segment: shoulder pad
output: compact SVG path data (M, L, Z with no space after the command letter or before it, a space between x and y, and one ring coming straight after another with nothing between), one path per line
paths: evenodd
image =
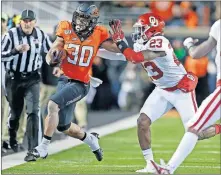
M96 30L100 30L102 32L108 31L106 27L101 25L97 25L94 29Z
M58 25L60 27L64 29L70 28L71 24L69 21L60 21Z

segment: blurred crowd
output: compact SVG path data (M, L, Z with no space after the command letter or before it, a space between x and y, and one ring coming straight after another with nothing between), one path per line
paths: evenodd
M103 84L95 89L92 86L87 97L78 103L75 114L78 122L81 127L87 127L87 111L116 109L138 111L143 104L147 97L153 90L154 86L141 65L136 65L122 61L110 61L97 57L95 58L92 70L93 76L103 80ZM130 9L132 12L134 7L138 8L144 8L148 11L151 11L161 15L166 22L166 26L185 26L188 28L194 28L198 26L210 26L217 18L216 11L221 9L216 2L185 2L187 1L175 2L172 1L168 2L160 2L156 1L150 2L139 2L117 1L111 2L100 2L100 8L110 5L114 8L123 8ZM194 60L188 56L186 51L182 43L184 38L175 37L169 38L179 61L183 63L186 69L196 74L199 78L199 82L196 91L198 105L215 89L216 75L216 67L214 62L215 54L215 50L206 57L204 57L198 60ZM41 110L44 117L45 106L50 95L55 91L55 87L57 83L57 78L53 73L54 70L44 62L42 67L41 76L42 74L41 97ZM19 15L8 16L8 15L2 12L1 21L2 31L1 36L9 29L19 24L20 19ZM20 143L22 144L24 135L25 121L25 117L21 117L20 126ZM2 116L8 113L6 100L2 96ZM52 42L55 38L56 25L54 28L54 33L50 34ZM131 27L134 21L129 18L125 19ZM8 128L4 127L2 134L4 140L4 136ZM128 41L131 46L133 45L130 36L127 36ZM6 125L6 121L2 121L3 126L7 126Z
M116 7L123 9L127 9L128 13L128 14L133 15L134 12L139 12L142 8L146 10L148 12L153 12L160 15L159 16L166 22L166 26L185 26L189 28L194 28L198 26L208 26L212 24L218 17L216 11L220 11L220 2L200 1L181 1L177 2L171 1L162 1L164 2L156 1L114 1L109 5L113 6L113 10ZM125 19L128 22L132 22L131 20Z

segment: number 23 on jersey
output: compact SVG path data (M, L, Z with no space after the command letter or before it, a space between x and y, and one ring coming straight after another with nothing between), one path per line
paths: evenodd
M91 46L82 46L78 44L69 43L67 48L68 52L68 53L72 55L73 58L67 57L67 61L71 64L80 66L85 67L89 66L90 64L91 59L93 56L94 48ZM71 49L71 53L70 52Z

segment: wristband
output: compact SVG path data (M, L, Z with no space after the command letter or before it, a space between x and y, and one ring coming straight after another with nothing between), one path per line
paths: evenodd
M116 44L121 51L123 53L125 49L129 48L127 47L129 46L125 43L126 42L122 40L116 43Z

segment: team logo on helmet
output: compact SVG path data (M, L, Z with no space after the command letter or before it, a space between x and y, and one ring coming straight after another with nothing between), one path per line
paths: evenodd
M158 21L154 16L150 16L149 19L149 23L150 21L151 26L155 27L158 26Z

